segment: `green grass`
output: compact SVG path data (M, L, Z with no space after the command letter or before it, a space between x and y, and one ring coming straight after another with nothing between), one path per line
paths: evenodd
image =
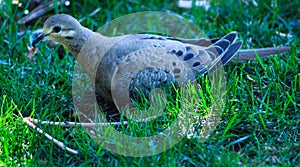
M211 10L207 11L201 8L183 9L176 7L175 1L165 1L151 0L146 2L137 0L127 1L108 0L103 2L91 1L72 2L70 7L58 6L40 18L25 25L18 25L17 21L22 17L25 9L33 10L34 6L28 2L24 1L21 7L11 4L11 1L2 1L0 13L0 72L0 166L146 166L275 166L295 166L300 164L300 134L299 130L300 110L299 36L300 32L294 24L299 18L299 9L300 3L296 1L282 1L276 0L258 1L257 7L250 1L234 1L230 2L216 1L211 2ZM88 17L81 24L93 30L114 19L131 12L150 11L170 11L181 15L190 20L210 37L218 37L234 30L239 32L239 37L244 41L243 48L254 48L287 45L291 45L291 53L270 58L242 63L233 63L225 67L227 83L227 93L222 118L215 131L207 140L200 140L196 138L189 139L185 137L171 149L156 155L138 158L127 157L114 154L98 146L80 127L74 128L62 128L57 126L37 125L45 131L62 141L68 146L79 151L80 155L73 155L61 149L34 130L24 124L19 114L43 120L56 121L65 121L73 119L71 115L74 108L72 100L72 72L75 59L58 51L59 47L52 49L47 48L45 42L39 45L39 52L35 58L36 63L32 63L26 58L27 48L31 31L40 28L45 18L56 13L68 13L77 18ZM209 86L204 78L200 82L204 108L210 104ZM98 7L102 8L96 16L89 17L89 13ZM290 33L294 36L290 38L280 36L275 32ZM144 133L139 126L132 126L129 130Z

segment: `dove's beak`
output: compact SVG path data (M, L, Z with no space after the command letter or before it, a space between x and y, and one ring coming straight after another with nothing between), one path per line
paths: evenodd
M46 34L42 33L40 34L39 34L37 38L32 42L32 46L35 47L35 46L38 42L42 40L49 35L51 34Z

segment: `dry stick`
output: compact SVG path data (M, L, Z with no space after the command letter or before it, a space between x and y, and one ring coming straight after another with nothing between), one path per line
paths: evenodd
M100 8L96 8L93 12L88 15L91 17L96 14L102 9ZM87 18L85 17L79 20L79 22L81 22L85 20Z
M62 149L74 154L78 154L78 151L77 151L66 146L60 141L56 139L47 133L46 133L41 129L35 126L37 125L34 124L40 123L42 124L57 125L65 127L73 127L77 126L88 127L93 127L101 125L101 126L118 125L125 125L129 123L127 121L121 122L102 123L85 123L67 122L61 122L45 121L41 121L37 119L33 119L29 117L25 117L25 119L20 112L21 117L22 117L24 122L28 125L34 129L35 129L40 133L45 135L45 137L52 141L57 145L62 148Z
M60 0L62 1L58 1L52 2L54 1L49 1L43 4L41 4L30 12L29 14L22 18L18 21L18 24L25 24L31 21L40 17L46 13L47 12L54 9L56 7L54 6L59 6L64 3L65 3L66 0ZM54 4L55 2L56 4L56 5Z
M50 135L47 133L46 133L41 129L37 127L30 121L28 117L26 117L24 118L21 113L19 113L23 119L24 122L32 128L37 130L39 133L44 134L45 137L52 141L61 148L62 148L62 149L74 154L78 154L78 151L75 150L65 146L62 142L54 138Z
M73 127L77 126L88 127L103 126L118 125L127 125L128 123L127 121L121 122L116 122L100 123L85 123L69 122L61 122L45 121L41 121L37 119L27 118L29 120L36 124L38 123L52 125L56 125L66 127Z

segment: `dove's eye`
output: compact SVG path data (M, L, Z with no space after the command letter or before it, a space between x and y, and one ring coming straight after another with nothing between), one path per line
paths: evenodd
M60 26L57 26L53 27L53 32L56 33L60 32L61 31L61 27Z

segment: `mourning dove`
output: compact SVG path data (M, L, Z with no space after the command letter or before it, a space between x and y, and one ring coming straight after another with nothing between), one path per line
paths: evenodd
M69 50L71 54L75 56L79 63L85 71L96 83L95 87L96 91L104 98L110 101L112 100L112 81L117 70L126 76L126 71L130 76L130 72L139 66L147 65L156 60L156 66L151 66L136 73L132 73L131 79L123 83L122 77L117 78L119 82L116 89L118 94L126 93L124 89L129 86L130 92L136 92L137 88L147 96L152 89L175 81L182 75L184 80L192 80L196 77L195 73L205 74L209 70L213 68L219 63L225 65L238 55L237 61L243 61L257 58L256 53L263 57L274 54L288 52L290 47L273 48L250 50L239 50L242 45L242 41L237 40L238 32L232 32L221 38L215 39L184 39L147 34L135 34L113 37L107 37L83 27L76 19L71 16L64 14L59 14L48 18L44 24L43 31L32 43L33 47L38 42L44 39L56 41L60 43ZM165 65L168 69L164 69ZM129 62L132 64L125 64Z

